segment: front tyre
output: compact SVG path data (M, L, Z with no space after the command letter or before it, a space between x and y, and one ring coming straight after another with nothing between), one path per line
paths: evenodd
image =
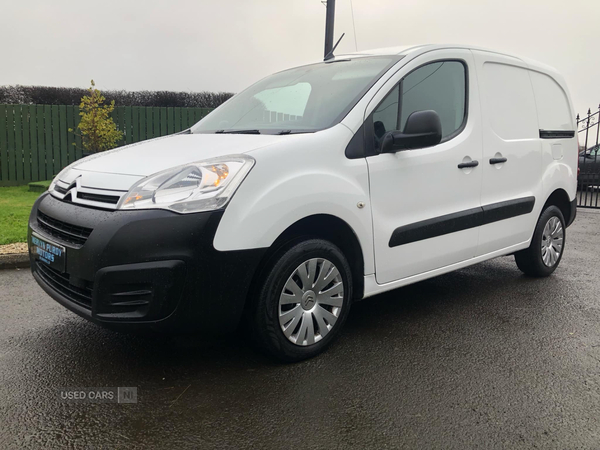
M338 247L327 241L319 239L308 239L292 246L276 255L263 273L253 300L253 307L248 318L252 335L259 348L271 355L285 362L294 362L313 357L322 352L338 335L348 314L352 297L352 277L349 265L345 257Z
M558 207L554 206L549 206L542 213L537 223L531 243L529 248L523 250L515 253L515 260L520 270L527 275L535 277L545 277L550 275L557 267L562 257L564 251L566 232L565 221L562 213Z

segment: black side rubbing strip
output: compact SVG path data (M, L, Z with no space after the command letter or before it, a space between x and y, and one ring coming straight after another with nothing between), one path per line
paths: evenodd
M545 130L539 129L539 135L541 139L558 139L573 138L575 135L575 131L569 130Z
M389 242L389 248L464 230L514 217L531 213L535 204L535 196L516 199L487 205L458 212L418 222L400 227L394 230Z
M522 215L531 213L535 204L535 197L532 196L482 206L483 214L481 225L483 225L503 220Z
M389 246L393 247L405 244L435 237L479 226L483 212L482 208L479 207L418 222L400 227L394 230L389 242Z

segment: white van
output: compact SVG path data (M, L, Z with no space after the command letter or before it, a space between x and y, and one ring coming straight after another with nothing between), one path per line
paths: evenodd
M272 355L289 362L317 355L337 337L354 301L503 255L514 254L518 267L529 276L548 276L558 267L565 245L565 231L575 218L578 151L573 110L563 78L552 69L529 60L466 46L428 46L360 52L276 73L241 92L185 132L124 147L79 160L61 172L33 207L30 220L30 252L33 275L42 288L59 303L95 323L122 328L147 327L181 331L226 332L246 323L245 335Z

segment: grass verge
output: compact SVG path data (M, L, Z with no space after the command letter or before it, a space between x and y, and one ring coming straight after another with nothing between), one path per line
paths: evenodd
M26 242L27 236L27 228L29 215L34 202L39 196L41 192L29 192L27 184L26 186L6 187L0 187L0 245L22 242Z

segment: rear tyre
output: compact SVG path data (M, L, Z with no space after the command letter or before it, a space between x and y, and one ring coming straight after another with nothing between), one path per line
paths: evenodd
M320 239L307 239L277 253L261 275L247 319L252 338L259 349L284 362L294 362L313 357L324 351L339 334L348 314L352 297L352 277L350 267L341 250L330 242Z
M529 276L536 277L546 277L553 273L560 263L565 248L566 228L564 218L562 213L558 207L554 206L549 206L542 213L537 223L531 243L529 248L523 250L515 253L515 260L518 267L522 272Z

